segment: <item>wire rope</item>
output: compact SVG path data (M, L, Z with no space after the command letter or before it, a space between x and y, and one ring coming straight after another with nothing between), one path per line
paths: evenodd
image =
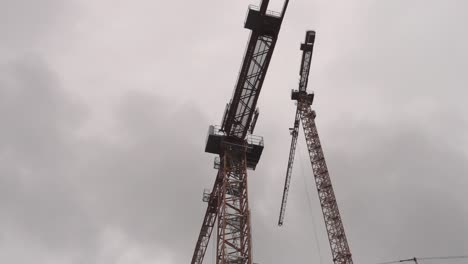
M468 255L463 255L465 256L451 256L435 257L431 257L417 258L415 259L426 260L438 260L455 259L467 259L468 257Z
M378 264L390 264L404 262L410 261L425 260L439 260L458 259L468 259L468 255L460 255L458 256L447 256L429 257L416 257L409 259L398 260L385 262L377 263Z

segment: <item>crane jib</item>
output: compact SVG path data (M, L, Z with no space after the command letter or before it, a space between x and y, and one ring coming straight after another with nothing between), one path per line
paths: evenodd
M272 56L287 4L286 3L282 14L270 12L266 12L266 5L264 0L260 8L250 6L247 18L245 22L245 28L252 30L248 43L235 88L226 117L223 121L222 128L225 132L227 136L231 136L240 139L244 139L247 135L260 93L267 70Z
M291 177L295 151L296 147L299 123L300 118L303 128L317 190L333 259L334 264L353 264L352 257L345 233L337 202L323 152L315 122L316 113L311 108L314 96L314 93L307 93L307 82L309 74L312 55L312 51L315 38L315 32L309 30L306 34L306 42L300 46L303 53L300 71L300 76L299 89L292 91L291 99L297 101L297 107L289 158L278 224L279 226L283 225L287 200Z

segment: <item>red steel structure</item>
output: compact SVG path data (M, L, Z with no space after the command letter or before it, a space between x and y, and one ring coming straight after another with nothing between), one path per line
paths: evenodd
M295 152L299 130L299 123L302 121L303 128L315 180L329 241L334 263L337 264L352 264L353 262L334 192L318 134L315 122L316 113L311 107L314 97L314 93L307 93L307 85L313 48L315 37L315 31L307 31L306 36L305 43L300 46L303 53L300 73L299 90L292 90L292 100L297 100L297 108L295 118L294 127L292 130L292 139L283 195L278 224L279 226L283 225L285 211Z
M226 108L220 127L210 126L205 151L219 156L215 158L215 168L219 170L211 193L205 193L203 199L208 205L192 259L191 264L201 264L217 219L216 264L252 264L250 214L248 202L247 181L247 169L255 169L263 150L263 141L262 137L252 135L258 115L256 106L282 23L289 1L285 1L282 12L278 13L267 10L269 0L263 0L258 8L250 5L244 27L251 30L251 32L233 95Z

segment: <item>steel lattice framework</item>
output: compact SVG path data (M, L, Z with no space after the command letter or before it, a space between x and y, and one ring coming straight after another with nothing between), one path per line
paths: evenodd
M202 226L192 259L192 264L197 263L202 263L207 248L209 243L210 237L216 221L218 212L219 195L222 184L224 178L223 169L225 168L219 168L213 188L207 202L208 204Z
M313 48L315 37L315 31L307 31L305 43L300 46L303 53L300 74L299 89L292 92L292 99L297 101L297 106L294 124L294 127L291 132L292 138L284 189L279 218L278 225L283 225L288 194L299 130L300 120L302 123L310 159L326 228L334 263L337 264L352 264L353 262L339 210L321 145L315 122L316 113L311 108L314 96L313 93L307 94L307 85Z
M221 128L226 131L228 135L240 138L245 138L250 124L258 96L266 72L265 70L271 57L269 55L273 49L274 41L273 37L268 35L259 35L254 33L251 37L252 44L249 43L245 58L246 57L250 57L251 61L247 61L243 65L239 76L244 77L239 79L232 102L238 102L237 105L231 103L231 105L226 120L232 120L232 121L224 123L225 127Z
M219 155L217 163L215 159L215 167L219 170L212 191L205 200L208 202L208 206L192 259L191 264L201 264L203 260L216 219L218 217L217 234L217 264L252 264L250 225L247 186L247 169L255 169L263 150L263 139L252 135L258 115L256 106L274 49L280 29L289 1L285 0L282 13L267 11L269 0L262 0L260 7L250 6L245 25L251 32L233 95L225 110L220 128L210 126L205 151L211 153Z
M308 103L304 102L298 102L304 132L317 189L326 228L333 258L334 264L351 264L353 263L345 232L332 185L316 126L315 121L316 114Z
M224 176L220 193L217 232L218 237L217 248L217 263L229 263L248 264L252 263L251 248L251 239L248 202L247 187L247 167L245 146L230 145L226 151L224 156L224 160L222 163Z

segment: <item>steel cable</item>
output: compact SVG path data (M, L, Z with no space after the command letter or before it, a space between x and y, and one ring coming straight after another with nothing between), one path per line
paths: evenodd
M393 261L377 263L378 264L389 264L405 262L409 261L426 260L438 260L457 259L468 259L468 255L461 255L459 256L448 256L430 257L415 257L410 259L406 259Z
M421 258L417 258L415 259L422 260L431 260L436 259L440 260L445 259L467 259L468 257L468 255L464 255L466 256L452 256L436 257L429 257Z

